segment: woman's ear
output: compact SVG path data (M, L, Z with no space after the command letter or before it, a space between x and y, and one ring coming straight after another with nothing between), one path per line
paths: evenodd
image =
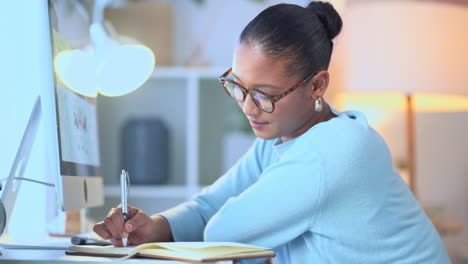
M312 78L310 82L312 86L312 99L322 98L326 91L328 87L329 81L329 75L328 71L324 70L317 72Z

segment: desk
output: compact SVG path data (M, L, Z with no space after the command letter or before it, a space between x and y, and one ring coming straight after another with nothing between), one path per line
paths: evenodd
M65 264L72 264L78 261L85 261L89 263L104 263L108 264L111 261L117 264L122 263L126 264L131 263L140 263L163 264L187 264L192 262L169 261L167 260L145 259L144 258L136 259L120 260L116 258L94 257L71 256L65 255L64 250L34 250L12 249L1 249L3 256L0 256L0 263L10 263L21 264L42 263ZM206 264L233 264L233 261L218 261L216 262L206 262Z

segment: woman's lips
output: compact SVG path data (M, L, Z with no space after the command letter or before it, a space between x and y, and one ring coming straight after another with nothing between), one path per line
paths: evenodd
M261 129L265 127L269 124L268 122L264 122L249 120L251 125L253 129Z

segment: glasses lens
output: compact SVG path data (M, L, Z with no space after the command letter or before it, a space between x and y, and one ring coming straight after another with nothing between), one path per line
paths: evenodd
M251 91L251 96L253 100L258 107L264 111L268 112L272 112L273 110L273 104L271 98L265 95L254 90Z
M230 96L235 100L240 102L244 100L244 92L242 88L235 84L224 80L222 83L225 89Z

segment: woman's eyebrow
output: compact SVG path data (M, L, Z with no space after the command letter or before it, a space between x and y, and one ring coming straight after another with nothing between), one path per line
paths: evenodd
M266 88L279 89L279 87L273 85L267 84L253 84L254 87L261 88ZM231 73L235 79L236 79L241 82L242 82L242 80L232 72Z

